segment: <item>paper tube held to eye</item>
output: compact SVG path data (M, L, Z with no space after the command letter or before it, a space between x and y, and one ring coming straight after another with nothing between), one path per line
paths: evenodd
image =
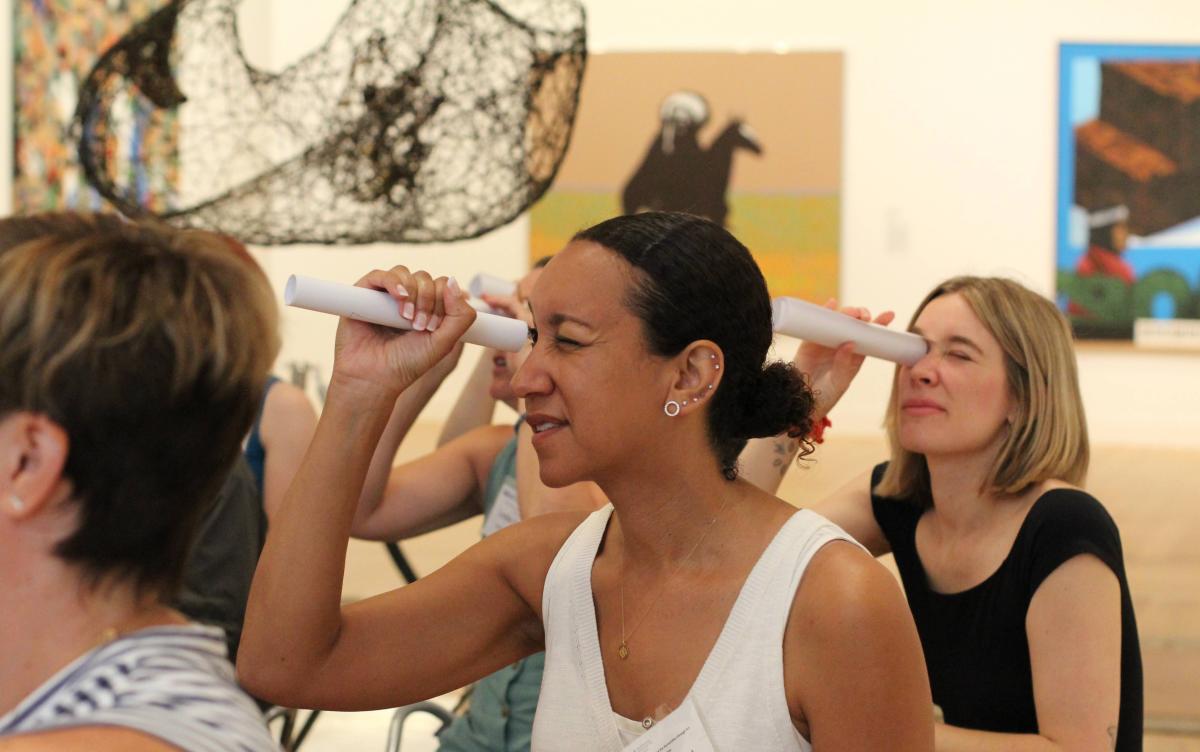
M906 365L913 365L927 353L928 343L916 334L888 329L882 326L862 321L836 311L795 298L781 297L772 301L773 327L776 332L833 348L847 342L854 342L856 353L880 358Z
M284 299L287 305L355 319L397 329L412 330L412 323L400 315L397 301L385 292L293 274L286 284ZM528 339L528 328L524 321L481 312L462 337L465 342L509 352L518 352Z
M498 296L512 296L516 294L517 284L510 280L484 273L478 273L469 281L468 290L473 298L481 298L485 295Z

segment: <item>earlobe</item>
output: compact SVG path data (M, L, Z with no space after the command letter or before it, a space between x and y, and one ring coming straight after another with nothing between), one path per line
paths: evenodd
M3 461L3 481L7 488L7 496L0 507L5 514L18 519L32 516L60 495L69 442L66 431L44 415L19 413L9 417L4 428L6 449Z

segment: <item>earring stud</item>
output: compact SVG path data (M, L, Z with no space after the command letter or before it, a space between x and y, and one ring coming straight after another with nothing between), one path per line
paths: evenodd
M10 494L10 504L13 510L17 512L22 512L25 507L25 501L15 494Z
M664 406L664 413L669 417L674 417L680 414L681 408L680 403L674 400L668 400Z

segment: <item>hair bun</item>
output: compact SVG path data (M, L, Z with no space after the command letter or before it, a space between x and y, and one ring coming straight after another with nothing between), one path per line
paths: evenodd
M739 418L736 425L736 432L739 437L747 439L774 436L785 432L793 438L807 437L811 432L815 397L804 376L790 363L775 361L767 365L752 378L740 391L741 401Z

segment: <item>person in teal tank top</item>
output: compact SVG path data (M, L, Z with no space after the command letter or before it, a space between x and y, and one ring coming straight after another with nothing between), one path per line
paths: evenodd
M439 736L439 751L444 752L482 752L493 750L517 751L530 749L533 719L537 706L544 665L544 653L538 653L504 668L477 682L471 691L466 712L456 718ZM518 439L515 434L504 446L496 457L488 476L484 497L484 536L499 529L516 509L517 451ZM519 420L514 432L519 431Z
M422 409L456 365L461 354L461 345L400 397L375 454L354 521L351 535L369 540L394 541L430 532L482 513L482 536L486 536L523 519L547 512L597 508L607 502L595 484L585 483L554 490L541 484L528 430L519 418L515 426L491 424L497 401L517 410L519 406L510 386L518 355L492 350L485 350L442 430L436 450L411 462L391 466L400 444ZM538 653L501 669L474 684L463 712L439 736L439 752L519 752L530 749L533 720L538 701L545 655ZM524 313L524 300L541 270L539 265L518 283L517 295L512 298L486 298L491 305L515 316Z

